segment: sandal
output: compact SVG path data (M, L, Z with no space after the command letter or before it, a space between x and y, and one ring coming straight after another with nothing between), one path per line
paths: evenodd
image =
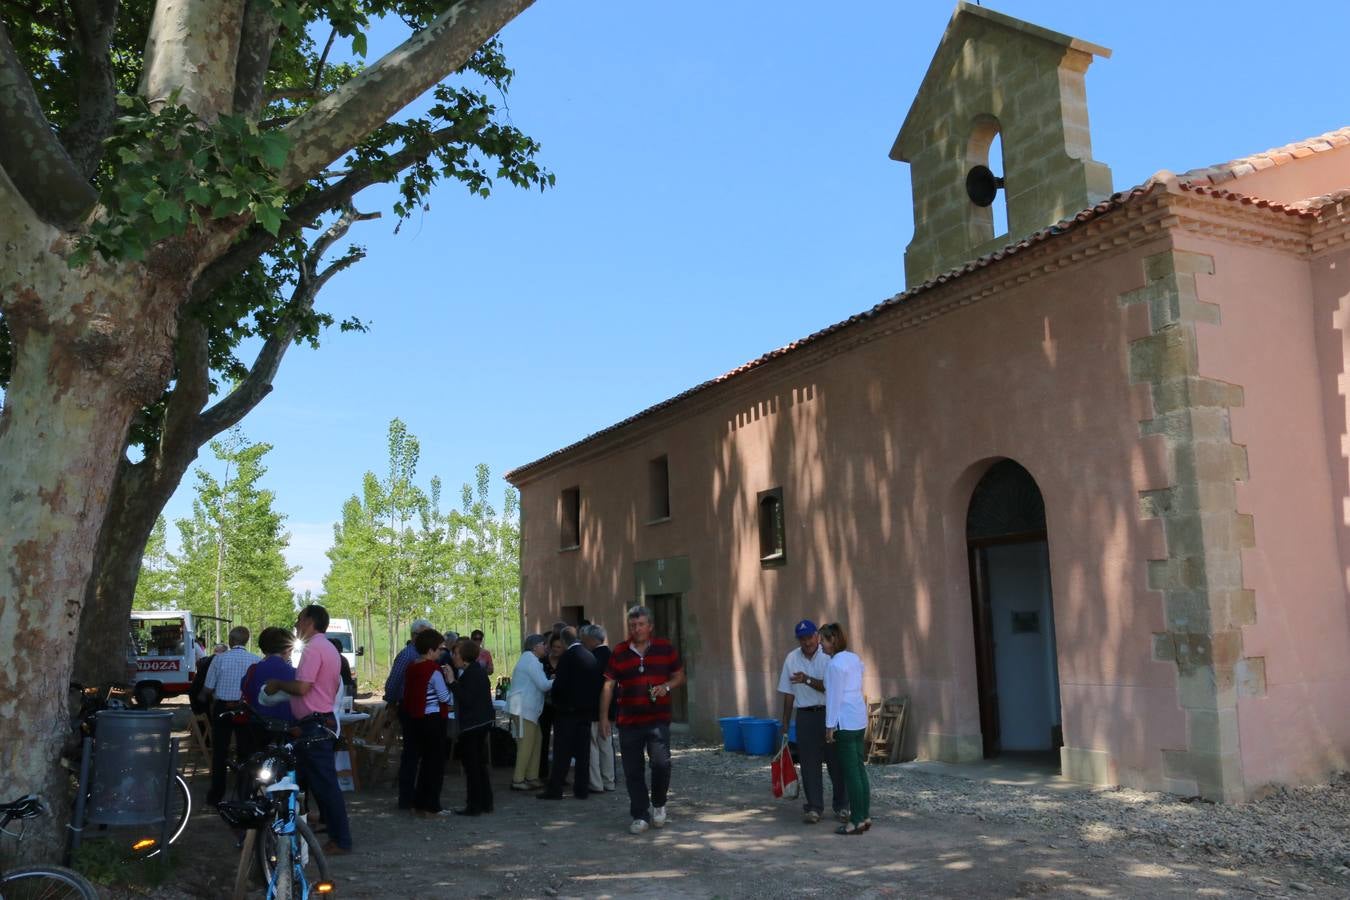
M859 827L862 832L868 831L872 826L872 820L869 818L864 820Z
M838 827L834 832L839 835L860 835L867 829L860 825L845 824Z

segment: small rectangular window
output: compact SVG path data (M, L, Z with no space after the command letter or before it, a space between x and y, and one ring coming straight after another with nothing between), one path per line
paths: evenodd
M757 496L757 502L761 564L765 567L780 566L786 563L784 507L782 487L760 492Z
M560 549L573 549L580 546L580 487L572 487L562 490L560 498Z
M655 459L649 461L648 470L649 494L649 522L663 521L670 518L669 474L668 457L663 455Z

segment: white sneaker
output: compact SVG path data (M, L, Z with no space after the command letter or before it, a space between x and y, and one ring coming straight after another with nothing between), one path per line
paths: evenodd
M666 824L667 820L666 806L652 807L652 823L653 827L660 828Z
M648 830L649 826L646 820L642 819L635 819L630 826L629 830L631 834L638 835L645 833Z

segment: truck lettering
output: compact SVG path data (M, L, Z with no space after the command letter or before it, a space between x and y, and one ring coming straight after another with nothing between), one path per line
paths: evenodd
M176 659L138 659L136 662L137 671L144 672L176 672L179 667L180 661Z

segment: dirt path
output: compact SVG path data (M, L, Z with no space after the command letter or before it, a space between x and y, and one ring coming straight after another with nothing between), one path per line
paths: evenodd
M860 837L838 837L829 823L802 825L799 804L769 798L766 760L727 755L713 748L678 748L668 826L641 836L628 835L627 796L620 792L546 803L507 788L510 770L495 769L496 813L476 819L419 820L398 812L388 783L348 796L358 852L332 861L340 897L425 897L449 891L468 897L637 897L758 898L813 896L994 898L1024 896L1149 897L1350 896L1350 876L1322 866L1268 859L1252 863L1215 856L1213 850L1153 843L1146 835L1097 834L1077 816L1055 822L997 821L985 814L937 813L908 807L884 770L874 770L873 830ZM230 835L212 812L196 815L184 842L175 887L186 896L227 896L237 858ZM449 806L463 800L462 775L452 766L443 796ZM924 792L970 790L949 777ZM1010 793L1008 803L1028 802Z

